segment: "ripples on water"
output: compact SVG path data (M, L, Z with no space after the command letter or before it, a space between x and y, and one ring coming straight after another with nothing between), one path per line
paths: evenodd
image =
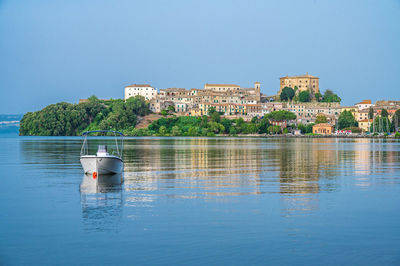
M130 264L134 261L138 264L294 264L334 264L329 258L335 258L338 263L354 264L371 263L400 264L399 194L400 190L400 143L395 141L360 139L275 139L253 138L127 138L124 147L125 170L123 176L100 177L96 180L83 174L79 162L80 138L5 138L0 140L3 148L0 152L1 163L8 190L2 197L1 206L11 213L1 222L3 235L0 246L0 261L19 263L55 263L64 258L64 263L97 263ZM83 244L86 250L82 260L74 259ZM95 144L108 142L111 146L113 139L95 138ZM42 242L45 251L34 245ZM91 257L90 252L98 251L99 255ZM26 257L15 256L21 251ZM33 226L33 231L29 231L26 226Z

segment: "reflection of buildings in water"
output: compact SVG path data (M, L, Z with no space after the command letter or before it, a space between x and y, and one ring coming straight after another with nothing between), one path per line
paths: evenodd
M99 176L95 179L89 175L84 175L80 186L82 213L85 229L102 231L105 230L118 230L119 226L118 225L122 216L123 202L123 197L121 185L123 180L121 174L117 175Z
M157 189L160 184L166 187L187 189L194 188L200 188L200 192L195 192L195 195L174 195L181 197L198 197L199 193L206 195L217 195L217 196L255 193L259 193L260 172L262 153L257 144L260 140L254 139L242 140L238 143L237 139L183 138L181 139L150 139L135 140L131 142L126 141L125 152L126 165L125 163L126 178L125 187L129 189L142 190L150 190ZM163 182L158 182L161 178ZM241 188L245 188L243 192Z
M371 160L370 140L368 139L355 139L351 151L354 152L354 170L353 170L355 175L369 175L371 172Z
M398 163L398 152L396 152L394 148L397 144L384 139L355 139L354 142L355 143L351 149L354 153L354 175L356 175L355 181L355 185L360 187L369 188L374 182L376 185L376 179L381 179L380 183L394 182L393 180L387 179L387 175L385 173L396 171L396 167L392 167ZM344 162L347 158L343 158Z
M277 155L280 163L280 179L281 193L295 193L299 194L318 193L320 190L320 176L327 178L339 175L338 174L337 164L338 162L338 153L334 146L335 144L335 139L297 139L287 140L289 141L288 145L284 146Z
M319 206L318 194L322 189L325 191L331 191L335 189L329 179L338 175L340 170L336 168L340 159L336 147L336 140L329 138L324 139L320 138L316 139L289 139L279 152L272 155L276 157L279 164L280 186L280 191L284 205L283 209L286 214L293 213L298 213L316 210ZM322 183L320 179L322 177L325 179Z

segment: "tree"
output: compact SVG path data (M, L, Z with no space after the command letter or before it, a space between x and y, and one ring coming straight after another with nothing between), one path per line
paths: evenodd
M224 127L225 128L225 132L223 133L230 133L230 129L232 125L233 121L225 118L223 118L221 122L221 123Z
M381 117L386 117L387 119L388 115L388 111L387 110L383 108L381 111Z
M400 109L398 109L394 114L392 120L392 130L396 132L396 130L397 132L400 126Z
M323 100L321 101L326 102L341 102L341 98L336 94L332 91L328 89L327 89L324 94L323 96Z
M355 119L351 112L344 110L340 115L338 119L338 128L341 129L347 128L350 127L358 127L358 123Z
M214 111L211 115L211 120L218 123L221 121L220 115L219 113L215 111L215 113Z
M171 106L168 106L167 110L171 112L172 113L176 112L175 111L175 107L173 105L169 105Z
M276 121L283 121L294 120L296 119L296 115L293 113L288 111L282 110L278 111L274 111L269 113L264 117L266 117L271 120Z
M176 126L176 125L172 127L171 133L173 136L177 136L181 135L181 132L178 126Z
M370 108L369 106L368 117L369 119L373 119L374 117L374 111L372 105Z
M212 114L216 112L216 108L214 107L210 107L208 110L208 116L212 117L211 116Z
M166 110L161 110L161 115L166 116L168 115L168 111Z
M322 101L323 97L321 93L320 92L316 92L318 93L315 93L315 98L318 102Z
M326 123L327 123L327 118L326 116L322 114L318 114L316 118L315 124Z
M285 87L284 89L283 87L281 94L280 93L280 98L282 101L286 101L291 100L294 96L295 95L294 90L290 87Z
M391 125L389 119L386 117L379 116L375 118L371 127L371 132L390 132L391 130Z
M94 102L99 100L97 96L93 95L88 98L89 102Z
M282 133L282 130L280 126L274 125L276 126L269 126L268 131L270 134L278 134Z
M298 97L300 102L310 102L311 96L309 91L303 91L299 93Z
M162 135L166 135L167 134L167 130L166 126L161 126L159 129L159 133Z

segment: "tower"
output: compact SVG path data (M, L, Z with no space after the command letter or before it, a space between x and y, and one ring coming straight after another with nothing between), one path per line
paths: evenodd
M260 82L256 82L255 81L254 86L256 97L257 102L260 102L261 100L260 84Z

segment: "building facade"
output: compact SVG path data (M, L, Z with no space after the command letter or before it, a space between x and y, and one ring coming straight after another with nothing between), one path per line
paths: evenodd
M297 87L299 92L304 91L309 91L313 94L318 93L319 91L319 78L311 75L307 74L299 76L291 76L281 77L280 80L280 89L279 94L281 93L283 88L288 87L295 89L295 87Z
M134 84L125 87L125 93L124 100L126 100L129 98L134 97L138 95L142 96L148 101L149 101L157 96L157 90L149 85L147 84Z
M322 124L317 124L313 126L312 131L313 129L313 134L318 134L329 135L333 133L333 126L327 123L320 123Z

